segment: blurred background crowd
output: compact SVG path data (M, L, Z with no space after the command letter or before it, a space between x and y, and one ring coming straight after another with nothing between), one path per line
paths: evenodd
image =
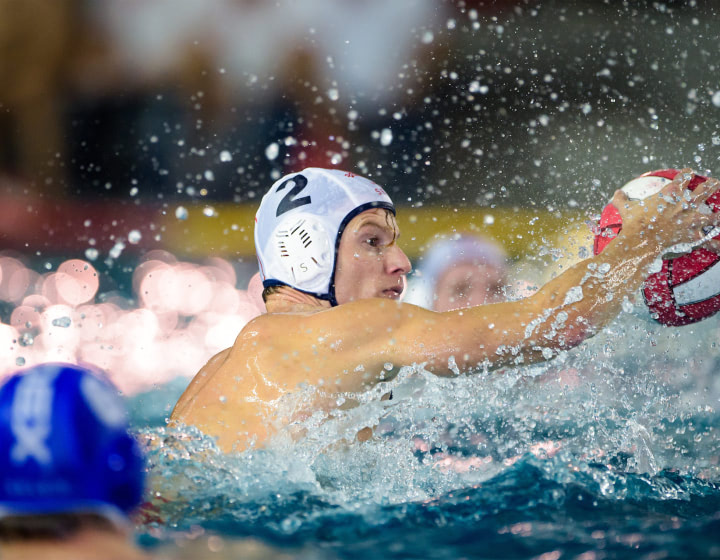
M263 309L253 285L252 217L259 197L281 174L309 166L337 167L365 174L384 186L398 204L407 252L420 270L425 250L434 239L472 231L493 239L530 283L585 255L590 223L618 186L650 169L690 165L703 174L712 174L720 145L720 46L717 41L720 9L713 0L303 0L57 0L0 0L0 373L44 358L91 361L109 370L123 390L132 392L179 375L192 375L211 354L231 343L242 324Z

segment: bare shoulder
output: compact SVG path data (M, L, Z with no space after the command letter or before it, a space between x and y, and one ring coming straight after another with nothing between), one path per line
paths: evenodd
M193 378L177 402L171 414L171 420L175 420L182 419L188 411L197 397L209 384L213 382L214 375L226 361L232 349L228 348L213 356L200 370Z
M298 341L311 342L332 334L340 337L349 335L362 337L364 332L371 336L379 330L385 333L401 324L415 313L432 313L414 306L380 298L369 298L335 307L305 312L285 313L269 313L256 317L243 328L236 340L234 348L241 348L256 340L266 342L272 341L274 345L286 343L293 345Z
M381 371L384 364L390 362L401 364L412 360L411 347L397 339L414 318L437 315L417 307L375 297L344 304L340 306L304 313L274 313L260 316L247 325L237 338L229 360L233 362L247 362L247 355L252 355L254 363L265 377L273 379L290 391L296 383L323 383L327 387L334 385L340 390L359 390L364 383L350 373L356 371Z
M438 319L438 314L410 305L382 299L366 299L318 311L291 313L269 313L256 317L241 330L232 347L217 354L198 372L176 406L173 417L180 417L200 404L217 401L221 397L243 399L247 390L264 400L276 398L304 383L317 384L340 391L357 391L377 381L376 377L384 375L384 365L389 362L398 366L424 359L416 338L422 328L413 325L423 325Z

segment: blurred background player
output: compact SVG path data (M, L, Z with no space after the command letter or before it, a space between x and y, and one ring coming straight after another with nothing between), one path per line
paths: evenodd
M414 280L410 285L406 301L440 312L503 301L507 298L505 291L507 280L508 265L507 256L503 248L490 239L477 235L465 233L435 242L429 249L418 265Z
M144 483L144 461L137 442L128 432L127 413L120 396L111 384L90 369L62 363L48 363L32 367L11 376L0 389L0 557L4 560L100 559L131 560L149 558L132 543L130 515L141 503Z

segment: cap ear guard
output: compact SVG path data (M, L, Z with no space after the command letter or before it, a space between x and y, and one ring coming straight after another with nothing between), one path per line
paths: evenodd
M280 263L291 284L306 286L306 291L322 293L328 289L326 284L328 272L332 270L333 264L333 246L327 233L327 228L318 220L306 215L293 220L280 223L271 236L271 242L275 245Z

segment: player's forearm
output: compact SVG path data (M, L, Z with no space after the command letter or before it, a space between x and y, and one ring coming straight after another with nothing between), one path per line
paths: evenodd
M395 352L405 347L411 360L425 362L428 369L439 375L453 374L448 362L454 362L461 369L476 368L479 364L491 368L549 360L560 351L570 349L593 335L619 312L624 298L635 293L645 278L649 266L661 253L656 244L630 232L621 235L600 255L577 264L547 284L534 295L523 300L488 305L436 314L418 310L416 320L398 321L404 327L395 332L400 343L391 348Z
M522 354L527 361L538 361L549 358L560 350L572 348L593 335L619 313L623 300L636 294L648 273L649 266L663 253L660 246L649 238L650 233L628 231L621 235L600 255L579 263L546 285L532 299L532 311L526 319L527 323L522 343Z

